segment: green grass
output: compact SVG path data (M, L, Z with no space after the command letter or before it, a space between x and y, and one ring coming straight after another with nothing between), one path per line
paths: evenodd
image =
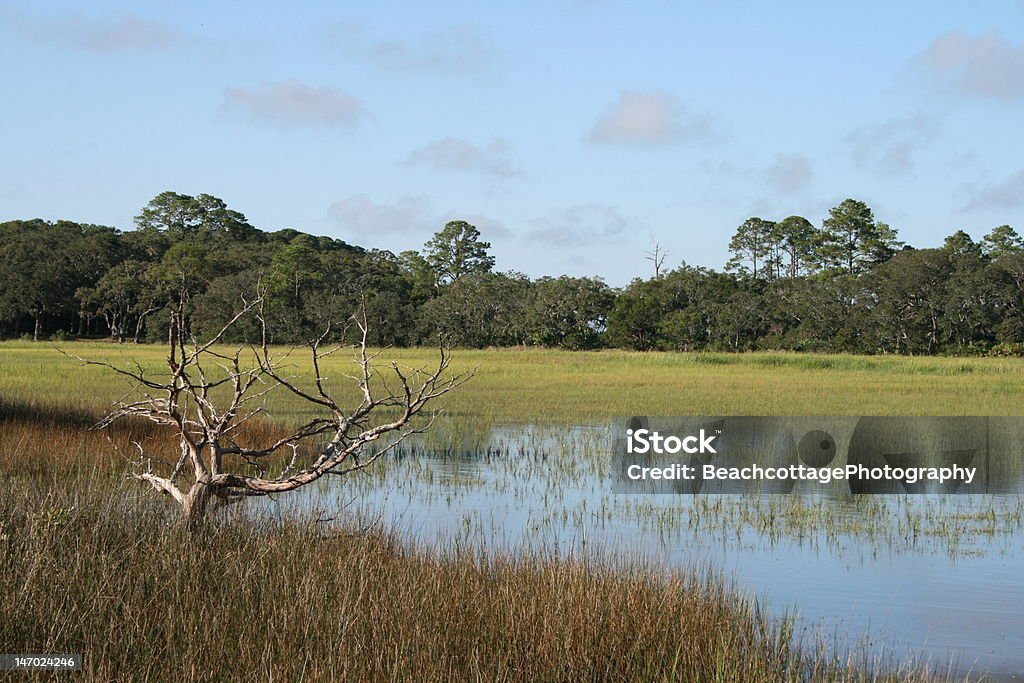
M195 536L172 523L173 509L136 482L126 482L117 453L154 434L148 423L124 423L107 433L84 431L128 386L103 367L85 367L46 344L2 343L0 347L0 570L0 641L6 651L85 652L90 680L340 680L857 680L875 677L925 678L921 670L894 670L863 658L822 661L821 650L792 636L793 620L767 618L755 604L714 577L577 557L491 554L461 546L415 547L386 533L364 533L345 523L321 525L300 517L273 523L224 516ZM1024 363L1013 360L830 356L691 354L586 353L511 349L455 352L455 370L477 367L476 378L446 398L446 436L496 422L583 423L625 414L1020 414L1024 392ZM64 349L86 357L126 363L133 358L156 373L163 369L163 351L157 347L66 342ZM804 509L766 510L746 506L728 514L708 509L699 523L714 517L732 529L769 520L781 529L811 527ZM305 410L294 397L280 392L271 405L275 420L291 421ZM384 355L414 366L434 361L436 353L425 349L388 351ZM343 387L350 361L339 355L324 370ZM567 468L575 457L532 463L527 457L519 467ZM173 460L174 443L155 451ZM412 462L382 463L409 471ZM558 507L558 486L546 491ZM925 529L929 520L907 519Z
M627 414L672 415L705 414L774 415L1024 415L1024 361L1015 359L875 357L765 353L739 354L599 352L588 353L532 349L455 350L454 370L477 368L477 377L444 400L449 413L480 421L563 423L587 422ZM69 404L81 409L99 410L123 394L128 385L100 367L83 367L48 344L9 342L0 344L0 396L24 402ZM164 367L161 347L67 342L59 346L80 356L125 363L133 359L156 372ZM387 350L384 357L419 366L436 359L432 349ZM351 366L349 357L340 354L325 364L325 374L337 380ZM282 395L276 416L286 419L302 408L295 399ZM301 372L309 373L302 353L294 356Z

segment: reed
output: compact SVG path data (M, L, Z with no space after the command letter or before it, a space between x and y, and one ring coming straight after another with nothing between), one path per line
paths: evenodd
M633 561L567 553L511 553L457 541L443 545L416 544L387 531L365 531L352 521L319 522L315 514L264 516L240 512L223 515L196 534L177 525L173 507L123 475L134 442L163 443L169 461L177 453L153 424L125 422L106 432L88 431L124 387L110 375L77 365L49 348L0 344L0 596L0 650L7 652L84 652L87 680L703 680L729 681L931 679L934 671L873 659L854 645L843 656L796 629L796 619L771 617L711 571L683 572ZM459 355L459 364L482 367L476 380L450 399L440 447L477 451L495 420L574 421L628 412L672 413L727 412L830 412L829 400L819 400L821 387L860 387L859 399L834 404L846 412L910 412L926 395L941 396L922 412L950 412L947 393L960 411L982 412L1021 392L1021 368L1009 361L835 358L806 365L764 355L743 358L668 354L575 354L541 351L485 351ZM551 445L538 438L536 458L510 458L488 441L484 457L579 477L576 458L546 459ZM768 517L803 529L802 512L756 509L731 515L702 511L738 528ZM285 400L271 406L271 419L250 425L264 436L283 429L299 408ZM131 349L142 362L160 367L157 347ZM384 467L414 471L415 449ZM123 350L95 344L75 352L119 355ZM555 485L539 493L569 514ZM683 387L707 385L710 407ZM428 352L401 351L406 362L428 359ZM513 487L519 472L502 480Z
M876 675L857 658L827 662L793 636L791 619L771 620L716 577L570 557L492 554L452 547L411 549L391 535L301 519L257 521L235 517L192 534L170 521L166 509L110 477L84 473L60 486L28 479L6 481L9 493L0 500L0 640L6 651L84 652L87 680L738 680L749 681L869 679ZM877 675L925 678L925 673L906 670Z

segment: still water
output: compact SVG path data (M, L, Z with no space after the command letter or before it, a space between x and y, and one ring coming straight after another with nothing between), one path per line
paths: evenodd
M421 441L365 473L331 480L290 503L284 498L271 506L299 504L324 517L357 515L365 523L390 528L419 545L469 545L492 551L559 553L698 570L714 569L777 615L796 615L803 638L866 654L874 661L898 662L923 659L941 669L1005 677L1024 672L1024 497L1012 491L993 494L854 495L831 488L804 487L787 495L661 495L621 493L615 481L609 425L550 427L522 425L493 427L457 436L443 447Z

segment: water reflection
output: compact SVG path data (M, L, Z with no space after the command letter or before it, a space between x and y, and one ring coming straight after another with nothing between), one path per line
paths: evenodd
M471 545L489 550L564 552L601 557L624 557L682 567L715 566L780 614L795 607L802 621L856 641L867 636L872 652L925 655L941 663L954 656L962 670L1024 673L1024 546L1022 497L1013 491L994 494L853 496L848 485L823 486L800 482L788 489L797 495L652 495L616 492L616 471L610 440L614 424L567 427L524 425L467 429L439 447L437 433L407 447L372 473L327 482L298 497L267 505L300 505L330 517L341 512L394 528L415 543ZM806 462L846 460L848 453L908 454L899 438L874 425L874 436L862 437L856 418L818 422L771 440L773 450ZM986 443L939 448L979 425L965 422L934 444L933 452L975 450L972 460L983 454L989 480L1019 481L1019 462L1001 462L996 453L1016 453L1024 442L988 426Z

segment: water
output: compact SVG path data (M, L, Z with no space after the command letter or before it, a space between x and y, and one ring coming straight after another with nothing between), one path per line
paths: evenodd
M615 493L608 425L566 428L519 425L464 434L445 449L424 441L365 472L327 481L297 497L276 503L314 508L320 516L356 515L366 523L394 529L416 544L471 545L494 551L568 553L612 559L631 559L668 567L716 569L743 591L754 595L776 615L796 613L806 638L822 637L881 658L925 660L943 668L951 662L955 671L1001 675L1024 674L1024 501L1019 493L850 496L806 487L799 495L648 495Z

